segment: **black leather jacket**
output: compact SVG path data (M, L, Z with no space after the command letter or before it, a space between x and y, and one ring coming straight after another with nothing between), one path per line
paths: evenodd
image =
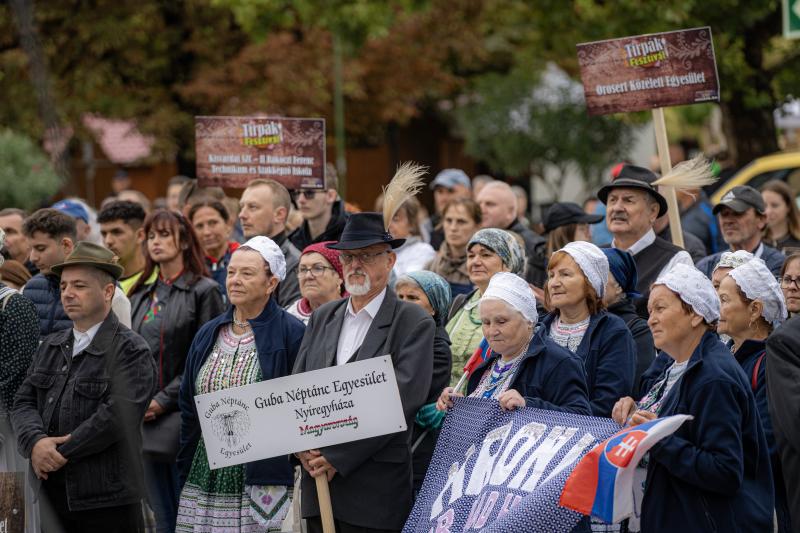
M145 339L151 347L152 356L158 369L157 392L154 398L168 413L178 409L178 399L181 381L189 348L195 335L202 325L223 312L225 308L220 290L216 282L212 278L202 277L190 285L187 274L183 274L172 283L168 301L162 320L162 333L159 339ZM139 332L149 308L151 294L155 289L157 282L139 288L131 297L132 329Z
M143 495L143 481L140 426L154 389L156 371L149 349L142 338L120 323L113 312L109 312L89 346L73 357L72 352L73 334L71 328L54 333L44 339L39 347L27 376L17 393L12 413L12 420L20 452L28 459L36 442L45 437L71 435L68 441L58 446L58 450L69 462L63 467L70 510L75 511L137 503Z

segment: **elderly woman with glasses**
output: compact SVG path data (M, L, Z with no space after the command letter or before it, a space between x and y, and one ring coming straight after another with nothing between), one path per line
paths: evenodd
M492 276L499 272L511 272L523 276L526 262L524 249L511 233L502 229L488 228L476 232L467 244L467 269L471 282L477 287L469 293L459 295L454 298L447 321L446 330L452 342L451 348L453 359L451 385L455 385L462 377L464 366L476 350L480 347L484 352L488 345L484 343L478 306L481 296L488 286Z
M542 326L553 341L577 355L583 362L593 416L609 417L617 398L633 393L637 356L632 334L622 319L606 311L602 300L609 275L609 263L605 254L596 246L587 242L577 241L568 244L552 256L548 265L548 280L545 286L545 307L553 310L542 319Z
M470 374L467 385L467 396L496 400L503 410L529 407L587 415L591 414L582 362L576 356L558 345L549 338L543 328L536 328L538 317L535 297L528 283L514 273L501 272L494 275L481 297L479 307L483 333L491 349L488 358ZM452 399L463 395L449 386L442 391L436 407L443 411L453 406Z
M734 269L721 281L718 291L721 305L718 332L729 336L728 345L750 381L769 449L774 481L779 532L791 532L780 462L772 428L766 389L766 339L786 318L787 313L782 292L777 281L761 258L754 258L745 264Z
M226 284L231 307L222 315L206 323L196 335L187 360L185 376L181 387L180 402L182 416L180 449L178 460L181 492L176 532L231 530L242 531L279 531L292 503L293 467L286 456L210 470L195 403L195 396L285 376L291 373L304 333L304 325L278 306L273 295L278 284L286 275L285 258L278 245L267 237L259 236L250 239L233 253L228 267Z
M796 253L789 256L784 262L779 279L780 285L784 295L786 305L789 313L793 315L800 313L800 253Z
M710 280L695 268L679 264L655 281L648 300L649 323L656 347L667 357L659 357L643 377L639 402L630 397L623 398L614 406L612 418L620 424L635 425L675 414L692 415L692 420L686 422L673 434L663 439L649 451L641 514L641 530L650 532L771 531L773 522L773 484L769 462L769 451L750 382L729 350L719 340L714 330L719 317L720 301Z
M328 244L335 244L337 241L325 241L307 246L301 253L297 273L301 293L301 297L287 308L288 312L307 324L313 311L325 303L339 299L346 295L343 279L343 272L338 252L327 247Z

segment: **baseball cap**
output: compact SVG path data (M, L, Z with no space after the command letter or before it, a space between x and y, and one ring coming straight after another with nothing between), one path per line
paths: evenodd
M734 187L724 195L719 203L715 205L712 211L716 216L723 207L727 207L739 213L743 213L750 208L754 208L759 214L765 214L765 205L761 193L749 186L744 185Z
M72 200L62 200L52 205L51 207L59 211L76 219L80 219L89 224L89 216L87 211L81 204Z
M548 232L556 228L570 224L577 224L581 223L592 224L598 223L604 219L604 214L587 214L578 204L571 202L559 202L553 204L548 210L543 219L544 230Z
M449 169L445 169L438 173L434 179L430 184L430 189L434 189L437 187L444 187L449 189L459 185L471 189L471 180L463 170L450 168Z

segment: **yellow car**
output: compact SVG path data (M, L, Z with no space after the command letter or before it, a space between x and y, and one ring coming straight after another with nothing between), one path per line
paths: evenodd
M748 185L758 190L763 184L771 180L779 180L787 182L795 193L800 193L800 150L791 152L780 152L757 158L738 171L718 188L714 192L711 196L711 205L716 205L727 192L737 185Z

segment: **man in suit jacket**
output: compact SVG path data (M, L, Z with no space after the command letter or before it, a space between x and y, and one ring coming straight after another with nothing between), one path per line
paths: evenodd
M412 469L410 439L415 414L426 400L433 373L433 343L435 328L434 320L418 306L400 301L387 285L396 257L392 249L403 244L404 239L394 239L384 229L381 215L377 213L360 213L350 216L339 243L328 246L340 251L346 288L351 297L323 305L310 318L293 373L299 373L391 354L408 429L404 432L366 439L296 454L303 466L301 509L310 533L322 531L314 476L328 476L333 512L338 532L400 531L412 507Z
M795 531L800 523L800 457L800 427L797 422L800 418L800 316L795 316L776 329L767 339L766 377L770 416L781 461L782 473L786 488L791 520Z

